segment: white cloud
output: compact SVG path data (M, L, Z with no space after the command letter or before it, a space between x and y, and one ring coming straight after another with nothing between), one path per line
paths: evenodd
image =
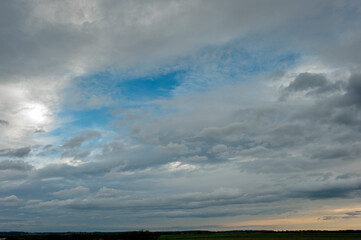
M173 172L178 171L186 171L193 170L197 168L197 166L190 164L183 164L182 162L178 161L174 162L172 162L166 165L166 167L169 171Z

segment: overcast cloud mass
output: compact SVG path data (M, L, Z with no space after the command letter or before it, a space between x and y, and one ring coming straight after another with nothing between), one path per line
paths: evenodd
M222 1L90 1L3 0L0 6L0 231L98 231L207 229L212 230L255 229L359 229L361 217L361 1L276 0Z

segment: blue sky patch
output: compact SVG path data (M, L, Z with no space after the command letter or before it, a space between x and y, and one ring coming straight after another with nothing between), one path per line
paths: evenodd
M122 96L128 100L135 101L141 101L154 99L166 97L170 97L173 89L180 84L181 79L184 74L185 73L181 71L176 71L178 72L173 72L162 75L151 77L144 77L123 82L119 83L117 86L120 90Z

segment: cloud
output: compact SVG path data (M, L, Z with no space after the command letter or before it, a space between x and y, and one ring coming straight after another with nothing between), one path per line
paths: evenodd
M96 197L105 198L111 198L115 197L119 195L119 191L115 189L104 187L103 187L96 193Z
M89 131L85 133L85 135L86 139L97 138L99 138L103 135L98 131Z
M0 116L0 157L5 159L0 162L0 204L26 203L25 207L5 208L3 213L24 224L15 230L35 231L34 226L25 224L34 220L41 231L66 231L70 228L103 230L101 225L93 227L92 222L96 218L108 231L117 221L117 228L124 226L168 226L172 223L191 225L211 224L222 221L231 222L235 219L268 218L287 212L288 216L307 209L319 209L318 203L341 205L359 203L361 182L359 173L361 115L360 58L360 5L358 1L256 1L194 1L190 2L168 1L68 1L60 2L39 0L30 2L0 1ZM157 87L139 95L123 86L149 82ZM341 213L336 220L360 215L357 210ZM107 211L106 216L100 216L98 211Z
M290 83L288 87L285 89L288 91L302 91L316 88L323 87L327 84L327 80L325 76L322 74L305 73L301 73L296 77L294 81Z
M183 171L191 171L196 169L197 167L195 165L189 164L185 164L179 161L175 161L175 162L168 163L166 166L167 169L172 172Z
M79 186L74 188L68 189L64 189L53 193L54 196L58 197L62 197L62 198L71 196L84 195L88 194L89 192L89 188L83 187L81 186Z
M46 144L48 145L45 145L41 151L36 155L41 156L45 156L54 154L58 153L60 149L59 149L51 144Z
M0 118L0 125L6 126L9 125L9 122L4 120L1 120Z
M292 82L290 82L288 86L284 88L280 100L284 100L293 92L301 92L306 93L307 96L313 96L321 94L327 94L331 93L340 92L345 86L345 81L338 81L332 82L328 80L325 74L304 72L299 74Z
M0 149L0 157L7 157L22 158L26 156L31 152L31 148L29 147L24 147L20 148L14 148Z
M333 123L347 126L356 126L360 123L361 119L359 117L359 96L360 94L358 90L359 74L351 74L349 78L343 80L343 93L341 90L336 92L336 94L329 96L325 98L321 97L316 98L316 103L300 111L293 116L296 118L307 118L314 121L328 123Z
M339 219L339 217L337 216L324 216L323 219L324 220L326 221L331 220Z
M85 151L83 151L71 149L72 150L67 150L62 153L61 156L61 157L65 158L66 157L70 157L76 159L83 159L89 156L91 152L87 150Z
M357 31L348 29L341 35L339 37L336 41L333 41L323 48L320 55L323 61L338 67L344 67L356 69L360 67L360 55L359 42L361 38L361 34L359 30ZM357 4L353 6L354 10L351 10L352 14L356 14L359 10L359 6Z
M114 142L110 142L104 145L102 149L102 154L105 155L112 154L116 154L122 151L125 147L123 143L116 141L112 141Z
M157 151L164 152L172 153L183 154L187 153L189 151L187 146L184 144L179 144L170 142L168 145L164 146L157 146L156 149Z
M348 84L346 88L346 93L344 96L344 103L354 105L359 108L361 107L361 74L352 74L349 79Z
M63 144L63 148L71 148L80 147L83 142L86 141L86 138L82 136L77 136L75 137L74 137L69 140Z
M361 216L361 211L352 211L354 212L349 212L345 213L347 216L352 217L356 217Z
M99 138L101 137L101 133L97 131L90 131L81 136L77 136L72 138L64 143L62 147L65 148L73 148L80 147L84 142L93 138Z
M6 186L11 186L14 180L15 181L22 181L26 179L33 173L34 167L34 166L21 160L4 160L0 162L0 181L2 181L5 185L5 182L9 184Z
M1 198L0 199L0 204L2 204L6 206L15 206L21 201L17 196L13 195L10 196Z
M244 34L251 29L262 29L265 24L273 27L278 25L278 21L263 21L267 17L274 16L266 10L271 6L267 3L259 4L257 9L253 3L248 3L253 11L244 11L244 3L220 4L214 2L204 9L202 2L184 3L171 2L163 3L157 1L146 3L135 2L131 3L127 2L121 3L117 2L105 3L94 1L85 5L81 2L67 1L63 4L51 3L46 0L32 3L22 4L20 9L18 2L1 4L3 24L1 28L6 30L2 37L1 51L4 53L0 60L2 68L2 79L8 79L15 76L43 76L68 72L91 72L110 64L125 68L141 63L148 65L163 63L185 52L189 53L202 46L220 43ZM288 11L281 15L280 19L286 19L293 14L297 14L296 8L289 4ZM215 19L209 16L215 11L223 17ZM250 22L250 26L236 23L246 21ZM131 9L137 9L144 14L137 14ZM243 14L238 14L231 9L239 9ZM282 8L282 0L274 4ZM124 24L114 26L113 22L123 22ZM12 49L22 49L21 55ZM264 16L262 21L254 16ZM308 6L299 4L303 9ZM122 45L117 44L121 38ZM99 37L107 35L106 39ZM21 71L16 66L22 66Z
M247 129L249 127L244 123L238 123L234 122L236 123L231 123L225 126L221 127L207 127L201 130L200 135L201 137L212 138L223 137L227 137L232 135L236 135L243 131Z
M227 151L228 149L228 147L226 145L222 144L218 144L214 146L213 146L210 151L211 152L215 153Z
M345 173L341 175L338 176L337 179L343 179L356 178L361 177L361 175L357 173L349 172L350 173Z
M199 162L206 161L208 160L207 156L205 156L193 155L195 156L183 157L179 159L182 162L189 162L193 163L191 162L195 163Z
M346 219L350 219L357 218L361 217L361 211L354 211L350 212L346 212L339 215L333 216L324 216L323 219L324 220L326 221L331 220Z
M32 169L33 167L33 166L21 160L5 160L0 162L0 171L7 170L8 170L27 171Z

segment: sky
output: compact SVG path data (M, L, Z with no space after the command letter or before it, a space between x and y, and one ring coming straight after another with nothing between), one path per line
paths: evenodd
M0 6L0 231L126 231L144 229L158 231L203 229L208 230L262 229L279 230L319 229L323 230L360 229L361 205L361 2L332 0L234 0L217 1L207 0L160 1L66 0L62 1L34 0L3 0Z

